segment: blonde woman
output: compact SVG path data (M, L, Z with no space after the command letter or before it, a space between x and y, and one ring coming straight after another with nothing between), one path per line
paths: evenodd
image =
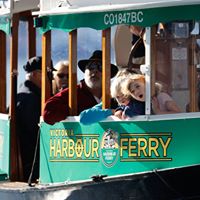
M156 92L155 96L152 97L152 109L155 115L156 114L166 114L177 113L181 112L180 108L178 106L174 100L173 101L172 97L165 92L164 91L162 87L162 84L158 83L156 83L155 86ZM142 102L145 102L146 97L145 96L145 77L144 75L136 74L134 75L130 75L128 79L122 84L124 84L123 89L123 93L128 95L129 94L135 99Z
M133 99L130 93L124 93L123 90L124 84L129 78L130 73L129 75L118 77L114 80L111 86L111 96L116 99L118 103L120 106L115 110L114 115L118 117L118 118L125 119L138 115L144 115L145 113L145 103L134 98Z

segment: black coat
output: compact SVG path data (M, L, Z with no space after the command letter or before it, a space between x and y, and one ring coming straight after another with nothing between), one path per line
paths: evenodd
M37 139L37 135L39 130L39 126L38 126L40 118L41 112L41 92L40 88L39 88L30 81L25 81L21 86L17 95L16 117L16 121L17 135L19 139L23 167L24 177L26 181L27 181L30 174L33 160L34 156L35 148ZM33 179L34 179L38 178L39 174L39 159L38 150L37 155L36 167L33 175Z

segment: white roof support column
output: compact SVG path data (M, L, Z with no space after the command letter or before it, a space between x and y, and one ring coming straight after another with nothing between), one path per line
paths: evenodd
M145 49L145 64L143 65L141 65L141 72L145 74L146 86L146 92L145 109L145 113L146 115L150 115L151 113L151 80L150 82L151 78L151 28L147 26L144 37Z

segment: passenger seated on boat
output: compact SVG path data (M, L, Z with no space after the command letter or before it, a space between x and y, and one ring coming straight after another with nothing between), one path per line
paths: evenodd
M145 113L145 103L140 101L135 100L137 99L132 98L130 94L124 94L123 91L123 82L125 82L129 76L130 74L130 72L128 76L121 75L123 76L116 77L111 86L111 94L112 98L115 98L120 106L114 111L114 115L121 119L124 119L139 115L144 115Z
M63 61L59 61L55 66L54 65L55 71L53 71L53 76L52 85L53 95L54 95L64 89L68 87L68 75L69 77L68 73L69 63L67 60L61 60Z
M37 143L38 132L39 128L38 124L40 120L41 112L41 69L42 57L37 56L30 59L27 62L23 67L26 73L26 80L20 86L19 91L17 95L16 110L16 125L17 137L19 138L20 150L22 162L23 172L23 176L22 181L28 181L29 176L31 172L33 160L34 160L34 156ZM35 180L39 178L39 150L37 147L37 154L36 159L35 166L33 171L32 180ZM51 65L49 71L53 70L53 65Z
M165 92L163 92L162 86L160 83L156 83L155 85L156 93L152 98L152 109L154 114L164 114L177 113L181 112L180 108L178 106L174 100L173 101L172 97ZM128 94L132 96L135 99L142 102L145 102L145 77L144 75L136 74L134 75L130 75L128 79L123 83L124 87L123 88L123 93L128 95Z
M84 79L80 81L80 83L77 87L77 114L79 115L81 111L92 107L97 104L101 101L102 93L102 51L98 50L96 50L89 59L81 60L78 63L80 70L84 72ZM45 105L45 107L43 111L43 118L45 122L49 124L53 124L62 120L65 120L69 115L68 98L69 94L69 90L70 89L66 88L49 99L47 101ZM115 76L118 71L118 67L113 64L111 64L111 78Z
M114 115L121 119L125 119L128 117L132 117L136 115L141 115L145 114L145 104L142 102L138 101L134 99L129 95L125 94L123 94L122 89L122 83L132 74L140 74L142 73L138 70L133 68L130 68L120 69L116 76L114 80L111 85L111 94L112 98L115 98L118 103L119 107L115 109ZM122 100L127 97L127 101L125 102Z
M117 108L113 109L102 109L102 102L99 104L89 109L85 110L80 113L80 122L84 124L89 124L93 123L98 122L105 119L109 116L114 115L120 119L124 119L138 115L143 115L145 112L145 104L130 97L132 96L128 95L124 95L122 92L122 82L126 80L127 79L127 75L135 73L135 71L128 69L123 69L125 70L120 70L112 82L111 87L111 97L117 101L119 106Z
M177 113L181 112L180 108L178 106L171 96L164 91L162 83L156 82L155 85L155 92L156 92L152 99L152 108L155 114L164 114Z

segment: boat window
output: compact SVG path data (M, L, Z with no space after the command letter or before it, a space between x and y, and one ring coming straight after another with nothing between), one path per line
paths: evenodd
M198 112L200 107L200 31L199 23L191 20L185 21L173 21L166 23L160 23L152 27L151 28L150 56L151 76L151 96L156 95L161 92L165 93L169 96L161 95L157 98L162 104L166 99L173 100L177 105L177 111L174 112ZM119 25L116 29L114 42L115 46L116 65L123 67L127 67L130 60L130 55L133 39L129 26L125 25ZM160 114L164 114L164 109L168 109L164 105L160 105L162 111ZM151 110L151 114L156 114L152 108ZM144 64L144 59L140 64ZM145 56L147 52L141 57ZM166 113L173 113L172 111Z
M199 24L192 21L174 21L169 23L163 24L161 23L157 25L154 31L155 40L152 51L153 53L153 57L152 64L155 65L155 72L154 70L155 81L163 84L163 90L169 94L173 98L180 108L182 112L198 111L198 104L197 100L198 96L198 73L200 65L200 58L199 60L200 51L199 44L200 40L197 38L200 38L199 31Z

